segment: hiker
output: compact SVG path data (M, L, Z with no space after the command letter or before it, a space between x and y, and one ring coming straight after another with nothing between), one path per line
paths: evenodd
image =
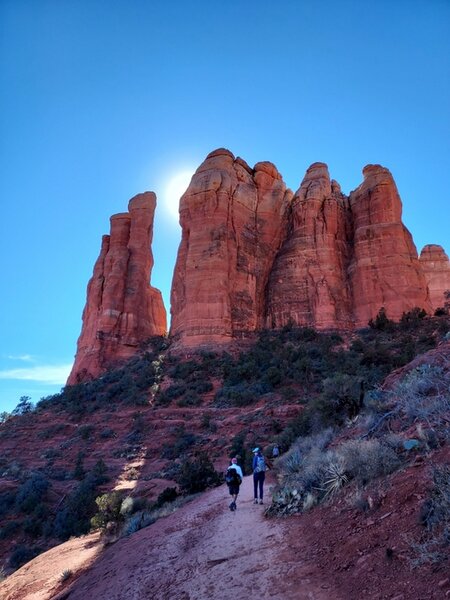
M229 506L231 511L235 511L237 507L236 504L237 497L239 493L239 489L243 479L243 473L241 467L237 463L237 459L238 458L234 457L231 459L231 463L226 472L225 476L225 480L228 486L230 495L232 496L232 501Z
M259 504L263 504L263 489L265 477L265 472L267 468L266 460L260 448L256 447L252 451L254 455L253 460L253 471L254 493L254 504L258 504L258 489L259 491Z
M274 459L278 458L278 457L280 453L279 448L277 444L275 444L272 451L272 458Z

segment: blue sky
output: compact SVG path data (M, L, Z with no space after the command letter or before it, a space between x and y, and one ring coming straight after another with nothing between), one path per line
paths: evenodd
M426 243L439 243L450 253L447 180L450 161L450 3L446 0L291 0L167 1L130 0L0 0L0 167L2 287L0 318L0 410L10 410L24 394L35 400L60 389L74 356L88 280L100 248L101 235L109 232L109 216L125 210L129 199L139 191L154 190L158 196L153 249L155 264L151 283L162 290L169 311L170 282L181 232L167 198L167 185L180 171L193 171L210 151L223 145L252 164L264 159L274 162L291 188L297 188L309 164L324 160L346 194L360 183L363 165L375 162L388 167L395 177L404 205L404 222L412 233L419 252Z

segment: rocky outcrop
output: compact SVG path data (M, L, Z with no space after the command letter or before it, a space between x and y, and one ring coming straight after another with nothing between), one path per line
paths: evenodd
M446 303L450 302L450 296L447 300L445 293L450 291L450 264L449 259L442 247L438 245L426 245L421 252L419 260L428 287L431 306L433 311L439 308L443 308Z
M259 162L253 168L224 148L211 152L197 170L180 201L180 221L182 233L171 289L171 337L182 346L223 343L263 328L280 328L290 323L322 329L349 329L365 327L383 308L390 319L397 320L406 312L418 307L430 314L444 303L444 292L450 288L450 266L445 252L438 246L425 247L419 260L411 235L402 222L402 204L390 171L379 165L368 165L363 169L364 182L348 196L342 193L338 183L330 178L327 166L321 162L311 165L295 195L287 188L275 166L268 162ZM166 319L160 292L149 285L153 261L150 248L156 198L151 192L131 199L128 212L111 217L111 235L103 238L102 248L90 282L76 358L69 384L98 375L118 361L135 354L140 343L153 335L165 333Z
M276 168L269 162L257 163L253 169L226 149L220 149L211 153L195 173L187 190L180 200L180 222L182 229L182 239L175 268L171 296L171 335L189 346L205 342L223 342L264 325L265 291L275 256L286 234L287 215L292 193L286 187Z
M432 312L426 279L411 236L401 220L402 205L395 183L389 171L380 165L365 166L363 183L347 197L341 191L337 182L331 180L325 163L315 163L309 168L299 189L294 196L286 189L276 168L271 163L258 163L253 169L226 150L220 149L210 154L195 174L180 203L180 220L183 232L172 288L172 335L187 345L228 340L263 327L278 328L290 323L322 329L332 328L347 329L363 327L384 308L389 318L397 320L406 312L416 307ZM442 283L442 271L437 279Z
M425 278L419 263L416 248L409 232L401 221L402 205L395 183L390 172L380 165L368 165L363 169L364 181L357 189L350 194L350 203L353 225L353 255L348 269L350 287L352 291L352 301L355 327L362 327L384 307L389 318L393 320L397 320L406 312L415 307L423 308L429 313L431 309Z
M121 360L128 358L136 353L140 343L155 335L163 335L166 330L166 314L160 291L150 286L150 278L153 262L151 247L156 196L152 191L137 195L130 200L127 213L116 214L111 217L111 234L103 236L100 254L95 264L93 275L87 287L87 299L83 314L83 324L73 368L68 380L69 385L96 377Z
M327 166L322 163L314 163L308 170L304 179L292 202L291 227L282 247L276 258L271 274L267 292L266 323L268 327L279 328L290 322L321 328L339 327L347 328L352 326L352 311L347 269L350 257L352 226L348 199L343 195L337 182L330 180Z

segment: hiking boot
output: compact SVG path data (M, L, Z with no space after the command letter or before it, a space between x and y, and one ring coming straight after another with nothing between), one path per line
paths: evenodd
M259 502L260 505L263 505L263 501L262 498Z

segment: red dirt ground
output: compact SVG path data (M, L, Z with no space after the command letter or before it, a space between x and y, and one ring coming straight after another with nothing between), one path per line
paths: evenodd
M302 515L281 519L267 519L263 513L263 507L252 505L252 478L245 478L235 514L228 510L229 499L225 485L210 491L153 525L104 548L96 535L72 540L36 558L8 578L0 587L0 597L5 600L129 600L223 600L254 597L264 600L438 600L450 597L450 580L443 564L434 570L427 566L411 572L407 559L409 547L408 536L420 536L417 514L418 503L425 497L428 483L428 467L422 463L396 474L384 482L383 489L373 488L374 508L364 514L352 507L347 494L328 506L322 506ZM59 583L62 572L70 569L74 574L64 583ZM392 549L392 559L386 555L386 548Z

